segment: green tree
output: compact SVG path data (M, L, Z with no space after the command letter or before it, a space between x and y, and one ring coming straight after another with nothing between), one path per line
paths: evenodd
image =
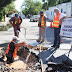
M14 13L15 7L14 2L12 2L9 4L5 6L7 7L3 7L0 13L3 15L1 18L1 20L4 16L4 20L5 22L5 15L9 13L7 12L10 12L10 14Z
M72 0L59 0L58 3L59 4L69 2Z
M16 1L14 0L0 0L0 10L4 9L2 8L9 4L13 1Z
M22 10L23 13L26 17L28 14L33 15L40 13L39 12L42 8L42 4L38 1L35 2L31 0L25 0L23 4L22 3L22 8L24 5L25 9Z
M5 20L5 16L8 11L13 8L14 4L14 3L12 2L16 0L0 0L0 22L2 19L4 15L4 22ZM11 4L10 5L10 3L11 3Z
M47 8L48 10L48 4L49 3L45 2L42 7L42 9L46 10Z
M54 6L58 4L67 3L65 2L70 2L72 0L47 0L48 2L48 7L50 7ZM46 3L44 3L42 8L45 9L46 9L46 7L47 3L44 1L42 1Z

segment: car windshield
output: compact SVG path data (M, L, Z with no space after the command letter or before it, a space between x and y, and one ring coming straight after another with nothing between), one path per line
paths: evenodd
M31 16L34 18L35 16L35 18L39 17L35 15Z

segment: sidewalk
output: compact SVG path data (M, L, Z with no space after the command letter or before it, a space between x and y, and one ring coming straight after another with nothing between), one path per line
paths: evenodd
M28 40L27 41L28 41L28 44L35 45L36 44L36 41L35 40L31 40L31 39L37 39L38 38L38 27L37 27L37 22L29 22L30 21L25 19L23 20L22 27L25 27L27 25L28 27L27 28L29 29L27 31L26 37ZM64 57L63 56L65 56L68 57L68 53L70 48L71 48L71 41L72 41L71 38L62 37L63 43L61 43L60 48L55 53L53 56L54 56L54 58L61 58L61 59L64 59ZM48 41L47 44L45 45L46 47L51 48L51 45L53 45L53 41L54 41L54 33L53 33L54 32L53 29L49 28L50 23L49 22L47 22L47 28L46 28L46 39ZM0 44L5 43L11 41L11 40L14 34L13 34L13 29L9 31L3 31L3 32L0 32ZM21 28L21 31L24 36L24 29L23 28ZM70 54L70 57L69 57L72 60L72 50ZM45 55L43 54L44 56L48 54L48 52L45 53ZM33 50L34 53L34 50ZM44 51L43 51L44 52ZM47 56L48 57L48 56ZM61 57L62 56L62 57ZM45 60L45 59L44 59ZM58 61L59 61L59 60ZM62 60L61 61L62 61Z

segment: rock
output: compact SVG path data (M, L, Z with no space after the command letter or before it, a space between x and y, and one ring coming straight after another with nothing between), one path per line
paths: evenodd
M36 66L40 66L40 63L39 62L34 65Z
M45 47L43 47L42 45L41 50L47 50L49 48ZM40 50L40 46L37 46L33 49L37 50Z
M32 49L34 47L31 45L27 45L29 46L27 47Z
M9 67L16 69L25 68L26 66L26 64L22 61L18 60L20 61L16 61L12 63Z
M41 70L35 70L37 71L33 71L36 72L41 72Z

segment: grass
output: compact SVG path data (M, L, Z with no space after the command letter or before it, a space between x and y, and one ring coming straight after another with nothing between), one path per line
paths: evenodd
M5 27L4 25L0 27L0 31L6 31L13 26L11 24L7 24Z

